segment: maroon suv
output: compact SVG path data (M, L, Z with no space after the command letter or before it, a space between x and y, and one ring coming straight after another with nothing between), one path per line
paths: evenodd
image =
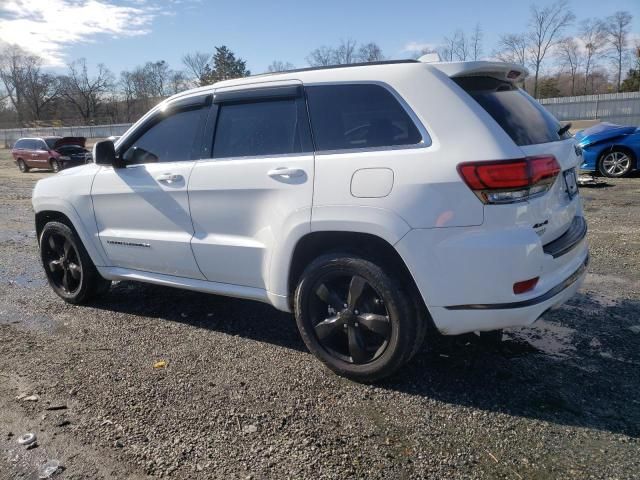
M85 147L86 138L82 137L44 137L40 138L23 138L18 140L14 145L12 151L13 158L21 172L28 172L30 168L41 168L50 169L56 172L62 169L87 163L91 155Z

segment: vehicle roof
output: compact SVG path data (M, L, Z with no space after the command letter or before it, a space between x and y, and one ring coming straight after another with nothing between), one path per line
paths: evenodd
M56 136L46 136L42 137L22 137L15 141L28 140L39 140L58 139L62 138L64 137Z
M428 63L409 59L407 60L397 60L304 68L280 72L267 73L217 82L213 84L185 91L173 96L164 102L196 94L212 92L219 88L273 82L300 81L306 84L328 82L366 81L384 80L395 75L409 74L416 71L431 72L435 74L435 69L451 77L470 75L496 74L502 79L513 82L525 77L528 72L523 66L502 62L477 61L469 62L440 62ZM518 73L518 77L508 78L508 73L514 71Z

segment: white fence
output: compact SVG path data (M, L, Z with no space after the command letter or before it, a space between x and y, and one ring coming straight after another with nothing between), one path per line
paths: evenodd
M640 125L640 92L578 96L557 98L541 99L540 103L557 118L562 121L581 120L597 120L626 125Z
M118 136L123 134L132 124L113 124L111 125L101 125L79 126L57 127L20 128L12 129L0 129L0 144L10 148L17 139L25 137L66 136L70 136L92 138L106 138L110 136Z

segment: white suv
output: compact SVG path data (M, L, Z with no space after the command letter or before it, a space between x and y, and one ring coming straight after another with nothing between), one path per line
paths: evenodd
M588 258L585 221L574 177L581 155L571 135L533 99L513 84L527 74L519 65L485 62L439 63L396 61L344 67L308 69L232 80L178 94L156 106L115 143L102 141L94 147L95 163L67 170L37 183L33 196L37 231L44 268L54 291L69 303L83 303L109 287L111 280L133 280L267 302L281 311L293 311L307 347L336 373L368 382L386 376L408 361L421 345L429 325L446 335L530 324L574 295L583 279Z

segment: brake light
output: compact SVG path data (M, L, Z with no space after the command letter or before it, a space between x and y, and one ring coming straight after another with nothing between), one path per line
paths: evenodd
M502 161L484 162L465 162L458 166L459 173L465 182L484 204L499 204L520 202L545 193L550 188L561 169L555 157L551 155L541 156Z

